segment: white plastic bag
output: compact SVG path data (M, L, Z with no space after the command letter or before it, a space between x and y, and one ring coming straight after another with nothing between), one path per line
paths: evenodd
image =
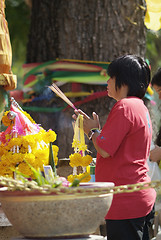
M149 160L149 159L148 157L147 161L149 168L148 176L149 175L151 179L151 181L161 180L161 169L159 167L157 162L153 162ZM152 141L150 150L153 150L155 147L154 143Z

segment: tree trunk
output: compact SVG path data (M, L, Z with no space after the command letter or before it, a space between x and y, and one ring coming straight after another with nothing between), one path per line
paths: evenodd
M143 56L145 55L145 29L143 20L144 12L141 7L143 4L143 0L76 0L78 1L72 0L33 0L32 5L31 26L28 45L27 63L34 62L44 62L58 58L103 61L110 61L120 55L128 53L137 54Z
M143 20L144 12L143 8L144 0L79 0L32 0L31 25L27 50L27 63L43 62L56 59L56 58L63 59L94 60L92 61L110 61L119 56L125 54L136 54L145 57L145 29ZM59 158L68 157L73 151L71 143L73 135L72 122L72 118L73 110L69 109L68 111L51 114L30 112L31 116L46 129L52 128L58 135L57 143L59 147ZM104 124L108 114L115 101L108 97L102 97L80 106L80 108L90 115L94 111L99 114L102 126ZM82 91L101 91L106 89L106 86L96 85L81 84ZM48 106L63 105L63 101L60 99L55 102L41 101L34 103L30 103L30 105ZM71 84L69 83L60 88L64 91L71 91ZM91 143L87 142L88 147L93 153L94 158L96 153ZM84 98L71 98L71 101L77 101Z

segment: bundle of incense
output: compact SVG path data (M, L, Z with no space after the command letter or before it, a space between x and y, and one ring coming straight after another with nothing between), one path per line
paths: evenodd
M74 109L77 110L77 109L74 105L65 95L54 82L51 86L48 87L54 92L61 98L70 106Z

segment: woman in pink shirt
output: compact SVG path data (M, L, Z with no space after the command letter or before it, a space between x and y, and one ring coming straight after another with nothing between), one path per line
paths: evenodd
M95 177L97 182L114 182L116 186L123 185L150 182L147 172L148 172L147 159L149 155L150 147L152 136L152 129L151 122L148 110L144 104L142 99L150 82L150 70L147 63L140 57L133 55L125 55L114 60L109 66L107 71L110 78L107 83L107 88L108 96L113 98L117 101L113 107L102 130L100 128L99 117L95 112L92 119L80 110L76 111L72 118L76 119L78 114L83 114L84 118L84 130L88 137L92 140L97 152L97 156ZM112 204L108 212L105 217L106 221L107 237L108 240L148 240L147 218L149 218L152 212L156 196L156 191L150 188L130 193L115 194L113 198Z

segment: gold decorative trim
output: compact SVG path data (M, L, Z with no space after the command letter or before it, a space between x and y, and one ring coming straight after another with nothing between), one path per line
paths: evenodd
M0 197L2 205L4 201L17 202L22 202L44 201L59 201L74 200L92 198L105 197L105 198L109 196L110 194L101 194L92 195L94 194L86 195L88 194L83 195L71 194L72 195L67 194L59 195L49 195L29 196L14 196L14 194L13 192L12 194L13 196L3 197L2 198Z
M64 187L52 188L50 185L38 186L36 182L32 181L29 181L24 183L20 181L10 178L2 177L1 175L0 180L0 185L8 188L0 188L0 198L12 196L13 196L14 193L14 196L22 197L26 195L31 196L35 195L39 196L44 194L45 195L49 194L58 196L59 195L76 195L80 197L80 195L83 196L92 195L111 194L128 193L150 188L158 188L161 186L161 182L159 181L145 182L134 184L118 186L112 186L112 184L108 187L91 186L87 187L83 186L77 187Z

